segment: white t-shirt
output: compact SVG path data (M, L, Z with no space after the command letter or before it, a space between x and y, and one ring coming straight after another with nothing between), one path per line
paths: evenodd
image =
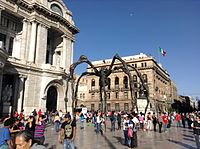
M101 123L102 120L100 116L97 116L97 123Z
M133 121L135 125L139 123L139 122L138 118L135 117L131 120Z
M123 124L123 130L126 130L128 126L125 125L128 124L129 124L129 120L124 119Z

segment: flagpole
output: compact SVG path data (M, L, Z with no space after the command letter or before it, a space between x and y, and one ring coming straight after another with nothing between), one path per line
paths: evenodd
M158 55L158 65L160 62L160 48L159 46Z

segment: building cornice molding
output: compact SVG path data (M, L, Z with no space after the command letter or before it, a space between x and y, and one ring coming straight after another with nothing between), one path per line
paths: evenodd
M18 6L23 8L27 10L29 13L38 12L38 14L41 14L48 18L52 18L50 19L55 20L61 23L62 24L74 34L79 33L79 29L75 26L72 24L67 20L58 14L49 10L49 9L44 6L41 5L35 2L34 2L30 4L23 0L7 0L13 3L14 4L18 5Z
M23 62L18 59L11 57L9 57L6 63L6 65L7 67L15 69L23 72L24 73L29 72L33 72L33 74L38 73L45 74L43 73L58 75L62 75L60 74L64 75L66 74L64 69L56 69L56 66L55 68L51 67L49 68L51 69L46 69L36 65L36 64L29 62L25 61L27 62Z

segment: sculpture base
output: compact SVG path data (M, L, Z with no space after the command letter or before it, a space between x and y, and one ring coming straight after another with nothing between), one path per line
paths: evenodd
M145 98L138 98L137 100L138 110L139 114L140 112L144 113L145 111L145 110L147 103L147 99ZM150 111L150 106L148 106L147 111Z

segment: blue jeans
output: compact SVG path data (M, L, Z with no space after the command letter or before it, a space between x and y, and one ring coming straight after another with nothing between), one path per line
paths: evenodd
M199 149L200 147L199 135L195 134L194 133L196 143L197 149Z
M58 132L60 127L60 122L55 122L56 130L56 132Z
M69 139L65 139L64 142L64 149L75 149L74 142L70 142L72 141Z
M128 134L128 130L124 130L124 144L127 145L129 144Z
M85 120L81 121L81 128L84 128L84 121Z
M99 132L101 128L101 123L97 123L96 128L96 133L100 133Z
M163 123L163 128L165 133L167 130L167 124Z
M177 127L181 127L181 125L180 121L177 121Z
M111 121L111 131L115 131L115 121Z

